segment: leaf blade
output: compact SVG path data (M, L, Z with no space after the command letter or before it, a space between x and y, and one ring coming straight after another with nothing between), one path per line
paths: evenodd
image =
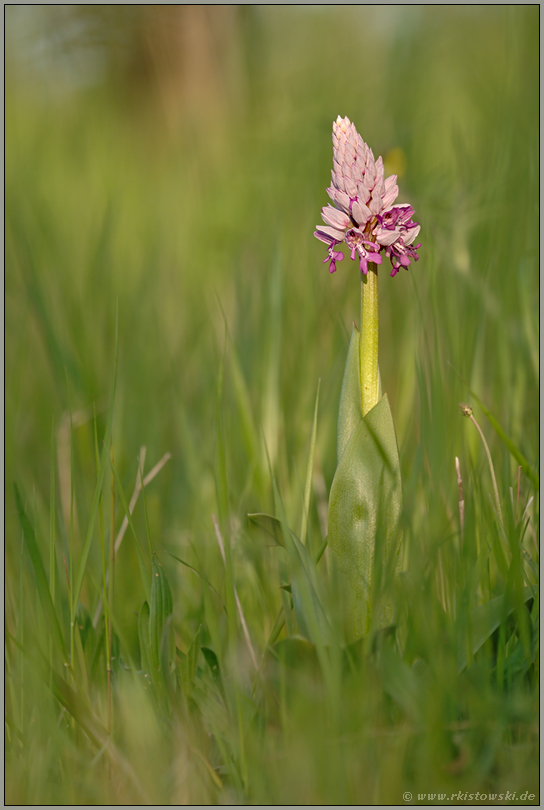
M53 602L43 563L33 528L25 511L17 485L14 482L14 491L17 511L25 542L35 574L36 583L42 605L53 629L53 634L66 661L67 659L67 650Z
M384 395L378 404L362 419L346 445L339 463L331 489L329 504L329 545L342 589L348 641L366 634L370 628L372 609L372 595L376 561L385 566L390 565L398 534L398 526L402 504L402 490L397 442L387 395ZM384 608L381 624L391 621L390 608Z

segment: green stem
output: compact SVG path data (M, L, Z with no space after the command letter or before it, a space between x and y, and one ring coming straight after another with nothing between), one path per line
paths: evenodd
M369 262L368 273L362 277L361 288L361 329L360 352L360 378L362 413L363 417L378 403L378 281L377 266Z

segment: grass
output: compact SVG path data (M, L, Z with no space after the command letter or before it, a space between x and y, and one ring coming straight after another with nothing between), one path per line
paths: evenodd
M225 110L210 113L206 101L172 132L158 108L131 106L111 81L57 95L8 64L6 111L6 800L7 804L403 804L403 793L533 793L538 804L538 179L538 10L532 6L435 7L377 12L343 6L311 12L274 6L250 11L239 45L245 79ZM396 625L346 649L341 640L327 552L315 563L327 534L327 500L335 469L338 402L352 320L358 317L359 279L348 261L331 278L324 268L322 246L312 237L331 168L330 128L337 114L348 115L391 172L406 166L399 187L422 223L420 261L394 279L380 273L380 372L395 420L403 477L403 574L384 578L376 595L396 604ZM488 460L477 429L459 411L459 402L469 402L489 444L505 524L498 521ZM128 521L134 488L168 452L171 457L144 488ZM464 492L464 531L459 524L458 456ZM110 548L124 521L129 522L112 564ZM277 517L248 521L255 512Z

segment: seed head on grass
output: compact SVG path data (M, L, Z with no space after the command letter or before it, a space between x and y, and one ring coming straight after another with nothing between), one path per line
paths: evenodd
M408 268L412 260L417 261L419 244L413 244L420 230L420 225L412 220L414 209L408 205L393 205L399 193L396 174L385 179L382 157L375 160L372 150L363 140L350 120L339 116L333 126L333 157L332 186L326 190L334 204L322 208L322 217L325 225L316 227L315 236L328 245L328 255L324 262L329 262L329 269L331 273L336 271L336 262L343 260L343 254L334 248L343 242L349 247L352 261L358 256L360 269L363 275L368 274L368 263L382 264L382 252L390 259L393 277L403 267Z
M465 403L460 403L459 406L463 415L471 420L477 429L482 441L487 457L491 475L495 498L495 504L500 524L504 532L504 525L498 489L493 462L487 442L480 426L474 417L472 407Z

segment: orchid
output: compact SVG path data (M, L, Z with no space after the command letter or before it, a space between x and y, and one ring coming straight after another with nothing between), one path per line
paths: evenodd
M389 258L393 269L390 275L394 276L402 266L407 269L412 260L417 261L419 244L413 245L421 226L412 220L414 209L409 205L393 205L399 194L396 174L384 179L384 165L381 157L375 160L372 150L363 140L350 120L339 116L333 124L333 158L332 185L326 190L334 205L329 204L322 209L322 218L325 224L316 226L315 236L328 245L328 254L324 262L329 262L329 272L336 272L336 262L343 260L343 254L335 248L343 242L348 246L352 260L359 259L359 266L363 275L367 275L369 261L377 265L382 263L382 252Z
M395 204L399 191L395 174L385 179L382 157L376 159L349 119L338 117L333 126L333 159L332 184L326 191L333 202L322 209L323 225L317 226L315 236L327 245L327 261L331 274L345 255L337 248L343 243L347 245L352 260L358 260L361 277L361 330L354 326L343 381L338 424L338 463L329 498L329 546L339 585L347 640L355 640L369 632L373 622L382 627L392 621L392 603L383 603L377 615L373 603L373 584L377 558L381 570L388 566L395 567L400 542L399 523L402 501L402 488L396 435L387 395L382 393L378 362L378 266L382 264L384 255L390 260L392 277L418 259L416 239L421 228L413 219L413 206Z

